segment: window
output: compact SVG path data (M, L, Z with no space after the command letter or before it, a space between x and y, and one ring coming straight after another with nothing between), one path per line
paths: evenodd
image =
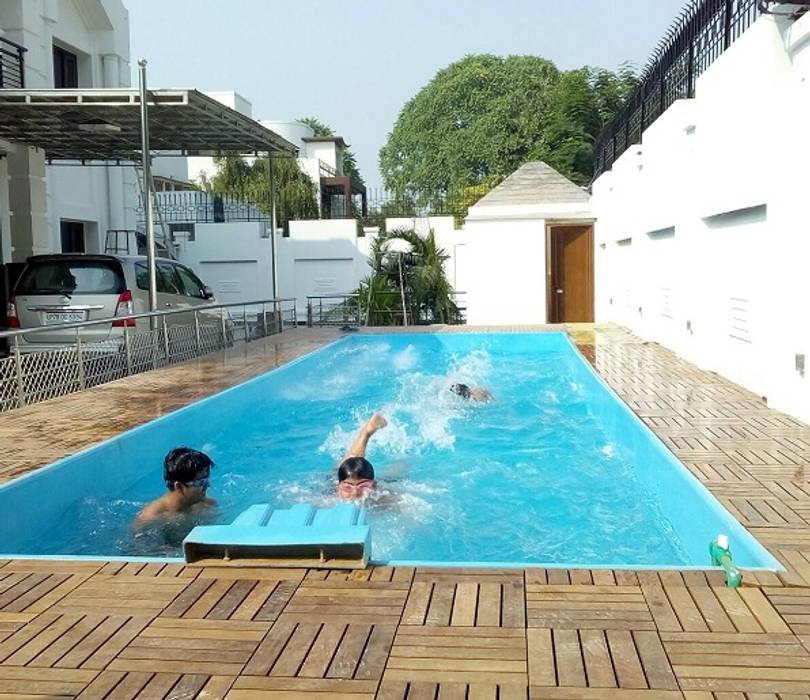
M83 294L119 294L125 290L125 283L118 263L89 260L45 260L29 263L16 288L16 294L50 294L66 292L72 295Z
M180 284L172 269L171 263L159 262L156 265L156 291L159 293L180 294L179 288ZM139 289L148 290L148 269L145 263L135 263L136 283Z
M158 282L158 291L173 294L181 294L182 286L179 279L174 271L174 267L171 263L163 262L157 262Z
M204 289L205 285L188 269L179 265L175 265L174 268L183 286L182 293L188 296L200 299L205 299L206 295Z
M65 88L78 88L78 59L77 55L57 46L53 46L54 87L58 89Z
M61 249L62 253L85 253L84 224L80 222L60 221Z

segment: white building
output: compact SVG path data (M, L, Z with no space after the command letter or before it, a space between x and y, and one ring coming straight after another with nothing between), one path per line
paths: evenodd
M722 374L768 399L770 405L810 420L810 379L804 364L810 352L810 324L805 302L810 296L810 234L807 172L810 156L806 127L810 122L810 14L794 16L795 5L771 5L780 14L759 16L694 82L693 96L675 101L594 183L592 205L596 218L596 320L620 322L646 339L658 341L700 366Z
M23 261L30 255L58 251L103 252L107 229L134 229L137 196L133 169L111 165L77 166L47 165L43 151L28 146L0 141L0 258L2 262ZM45 88L116 88L130 86L129 22L128 13L121 0L3 0L0 4L0 41L9 40L24 48L24 87L28 89ZM23 87L8 80L6 71L4 87Z
M317 136L310 126L295 120L276 120L258 119L259 123L284 138L298 148L297 164L318 189L316 193L319 209L330 208L327 214L342 217L366 211L366 188L343 172L343 156L347 146L342 136ZM174 157L158 157L152 166L157 191L182 191L211 181L218 171L213 157L205 156L184 158ZM249 117L253 117L253 103L234 91L212 91L204 94Z
M465 245L460 263L466 288L467 319L470 324L539 324L559 322L593 322L593 218L587 193L545 163L538 161L525 164L471 207L465 220L463 235Z

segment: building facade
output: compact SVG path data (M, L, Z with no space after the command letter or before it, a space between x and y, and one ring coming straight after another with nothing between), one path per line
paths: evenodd
M803 125L810 123L810 15L793 4L770 4L773 14L763 14L741 32L734 32L738 15L716 24L728 27L726 48L695 78L693 88L644 129L593 183L592 207L596 218L596 320L619 322L646 339L659 342L702 367L713 370L765 397L770 405L810 420L810 378L804 365L810 354L810 325L804 301L810 297L810 223L807 184L810 145ZM703 50L702 34L692 43L694 55ZM735 6L755 7L749 0Z
M25 145L0 142L0 254L2 262L22 262L30 255L53 252L103 252L108 229L134 229L138 197L134 169L130 166L95 164L74 165L48 164L42 151ZM128 13L121 0L4 0L0 5L0 44L4 39L24 48L22 85L10 84L2 87L44 88L117 88L130 86L129 22Z

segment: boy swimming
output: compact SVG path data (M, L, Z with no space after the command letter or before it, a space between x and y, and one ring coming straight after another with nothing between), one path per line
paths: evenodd
M376 486L374 467L365 457L369 440L373 434L387 425L387 421L381 414L375 413L363 427L337 467L337 475L338 479L337 490L339 496L346 500L364 500Z
M478 387L472 388L465 384L461 383L455 383L450 386L450 391L464 399L485 403L489 401L493 398L491 393L485 387Z
M187 447L179 447L170 451L164 459L164 469L163 474L168 492L144 507L134 522L134 527L139 528L158 519L175 514L185 512L196 506L214 506L217 502L205 496L210 483L210 470L214 465L211 459L204 453Z

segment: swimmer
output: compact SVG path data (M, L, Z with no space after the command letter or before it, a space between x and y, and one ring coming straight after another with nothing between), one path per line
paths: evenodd
M450 386L450 391L465 399L483 403L489 402L493 398L491 393L484 387L479 387L471 388L467 385L462 383L455 383Z
M205 496L210 483L210 470L214 465L211 459L204 453L187 447L180 447L172 450L165 456L163 474L168 492L144 507L134 522L134 527L139 528L158 519L175 514L185 512L198 505L209 507L216 505L215 501Z
M374 467L365 457L369 440L373 434L387 425L386 419L376 412L363 427L358 434L354 442L338 465L337 472L338 483L337 488L338 495L344 500L364 500L376 486Z

